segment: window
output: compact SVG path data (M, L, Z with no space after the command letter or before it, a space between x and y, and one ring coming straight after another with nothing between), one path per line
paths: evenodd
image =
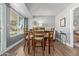
M19 17L16 13L16 12L11 9L10 10L10 35L12 36L17 34L17 22L19 19Z
M19 33L23 33L24 23L24 19L21 15L19 18L18 25L18 29Z
M24 17L21 16L16 12L12 9L10 9L10 36L12 37L17 35L23 33L23 29L24 25L23 26L24 22Z

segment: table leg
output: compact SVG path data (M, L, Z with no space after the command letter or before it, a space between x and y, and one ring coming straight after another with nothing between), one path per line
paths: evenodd
M30 54L30 33L28 31L28 54Z

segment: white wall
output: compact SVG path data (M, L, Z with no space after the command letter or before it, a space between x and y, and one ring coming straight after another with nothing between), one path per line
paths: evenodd
M61 12L61 13L56 16L55 25L57 31L60 32L61 31L67 34L67 39L70 40L70 10L71 9L67 8L65 9ZM66 26L64 27L60 27L60 19L61 19L65 17L66 19ZM70 45L69 42L68 45Z
M79 7L79 4L73 4L71 5L66 8L56 16L55 25L56 29L58 32L62 31L66 33L67 35L67 39L71 42L69 43L67 42L66 44L72 47L73 47L73 10L77 7ZM66 18L66 27L60 27L60 19L64 18L65 16ZM64 40L66 40L65 38Z
M55 26L55 17L49 16L51 17L35 17L31 19L28 19L28 27L31 28L32 28L34 24L32 23L35 21L38 23L48 24L47 25L46 27L50 27L48 26L53 27Z

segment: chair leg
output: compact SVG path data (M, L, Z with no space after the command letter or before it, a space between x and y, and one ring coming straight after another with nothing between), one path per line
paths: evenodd
M35 41L33 39L32 43L33 41L32 49L33 47L33 54L35 57Z
M24 40L24 52L25 50L26 44L26 40Z
M53 51L55 51L54 42L53 40Z
M33 47L33 54L35 57L35 47Z
M46 41L46 40L44 40L44 49L45 51Z
M45 48L44 39L42 43L43 44L42 47L42 51L44 56L44 52Z
M30 54L30 46L29 42L27 43L28 47L28 54Z
M52 36L53 40L52 38L53 42L53 51L55 51L54 43L55 41L53 37ZM52 42L52 41L51 40L51 42Z

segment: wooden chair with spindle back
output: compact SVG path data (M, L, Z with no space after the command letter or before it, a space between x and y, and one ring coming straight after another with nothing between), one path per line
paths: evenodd
M53 48L53 50L55 50L54 45L54 30L55 32L54 28L51 28L50 35L50 43Z
M31 44L30 43L33 38L32 29L30 30L32 31L28 31L28 28L24 28L24 52L26 47L28 48L28 54L30 54L30 50Z
M28 34L28 28L24 28L24 49L25 51L27 39L26 38Z
M41 44L43 54L44 56L44 46L45 48L44 43L44 31L45 29L41 27L33 27L33 37L32 41L33 45L32 47L34 55L35 55L35 48L37 45L36 44L40 42Z

